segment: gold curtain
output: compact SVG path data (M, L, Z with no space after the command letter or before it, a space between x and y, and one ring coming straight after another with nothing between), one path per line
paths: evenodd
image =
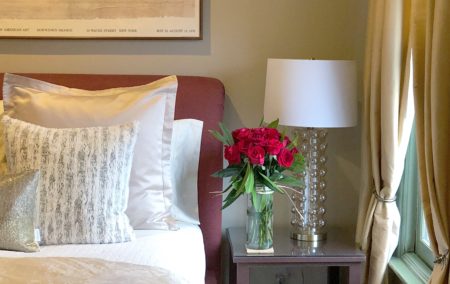
M421 193L425 218L429 234L431 246L436 258L435 264L429 283L450 283L449 272L450 216L450 90L450 0L414 0L413 13L413 34L414 88L416 115L418 156Z
M356 237L356 241L367 254L365 282L372 283L382 283L387 264L397 245L399 233L400 218L398 209L394 201L396 192L400 182L404 166L404 160L413 118L413 112L412 98L408 97L409 63L409 26L411 6L409 0L371 0L369 4L368 37L365 56L363 114L362 155L362 179Z

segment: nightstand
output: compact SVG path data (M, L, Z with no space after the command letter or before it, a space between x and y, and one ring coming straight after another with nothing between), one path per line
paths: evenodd
M251 269L260 266L264 267L277 265L292 266L322 266L327 268L328 274L328 283L340 283L342 279L347 279L349 284L357 284L361 283L361 279L363 267L366 257L362 251L356 248L353 239L353 232L335 228L329 228L327 234L327 240L320 242L317 247L313 247L310 243L297 241L290 238L289 229L285 228L274 228L274 253L266 254L247 254L245 248L246 235L245 228L229 228L227 231L227 239L230 251L230 283L245 284L249 284ZM343 272L345 270L349 271L345 276Z

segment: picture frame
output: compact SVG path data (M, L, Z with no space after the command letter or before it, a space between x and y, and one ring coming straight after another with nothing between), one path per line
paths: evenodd
M30 0L15 0L13 1L0 1L0 38L37 38L60 39L202 39L202 0L136 0L132 2L125 0L61 0L57 1L49 0L34 1Z

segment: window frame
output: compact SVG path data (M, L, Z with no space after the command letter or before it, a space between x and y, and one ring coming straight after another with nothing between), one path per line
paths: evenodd
M417 164L417 156L415 122L412 129L405 160L405 166L398 192L397 203L400 213L401 218L400 231L398 246L388 265L401 281L407 283L427 283L431 273L431 268L433 264L433 254L431 250L422 239L422 233L424 228L423 215L419 190L419 176Z
M416 254L431 268L433 267L434 257L433 253L429 245L423 239L423 234L427 232L425 221L423 215L423 209L420 196L417 199L418 203L417 208L418 206L418 212L419 216L417 216L416 234L415 249Z

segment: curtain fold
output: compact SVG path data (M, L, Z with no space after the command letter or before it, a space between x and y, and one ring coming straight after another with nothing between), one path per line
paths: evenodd
M395 201L395 195L401 179L409 136L412 124L412 104L407 91L409 75L408 50L409 29L405 27L404 22L409 22L410 8L410 2L406 0L372 0L369 4L368 39L366 47L366 56L364 82L362 152L362 179L356 237L356 241L367 254L365 282L370 283L382 283L387 264L398 243L400 216Z
M450 2L446 0L414 0L413 13L414 17L413 32L414 89L416 113L417 141L420 183L424 214L432 249L436 257L435 263L429 283L450 283L449 272L450 216L450 187L449 183L450 171Z
M408 139L412 123L410 94L414 94L417 133L416 134L421 193L424 213L432 249L436 257L435 265L429 283L450 283L449 275L450 215L450 38L450 0L370 0L364 83L362 150L362 179L356 237L356 241L368 256L365 278L366 283L379 283L383 282L387 264L398 242L400 217L394 199L402 174ZM412 70L413 92L408 92L409 75ZM410 58L414 64L411 71Z

